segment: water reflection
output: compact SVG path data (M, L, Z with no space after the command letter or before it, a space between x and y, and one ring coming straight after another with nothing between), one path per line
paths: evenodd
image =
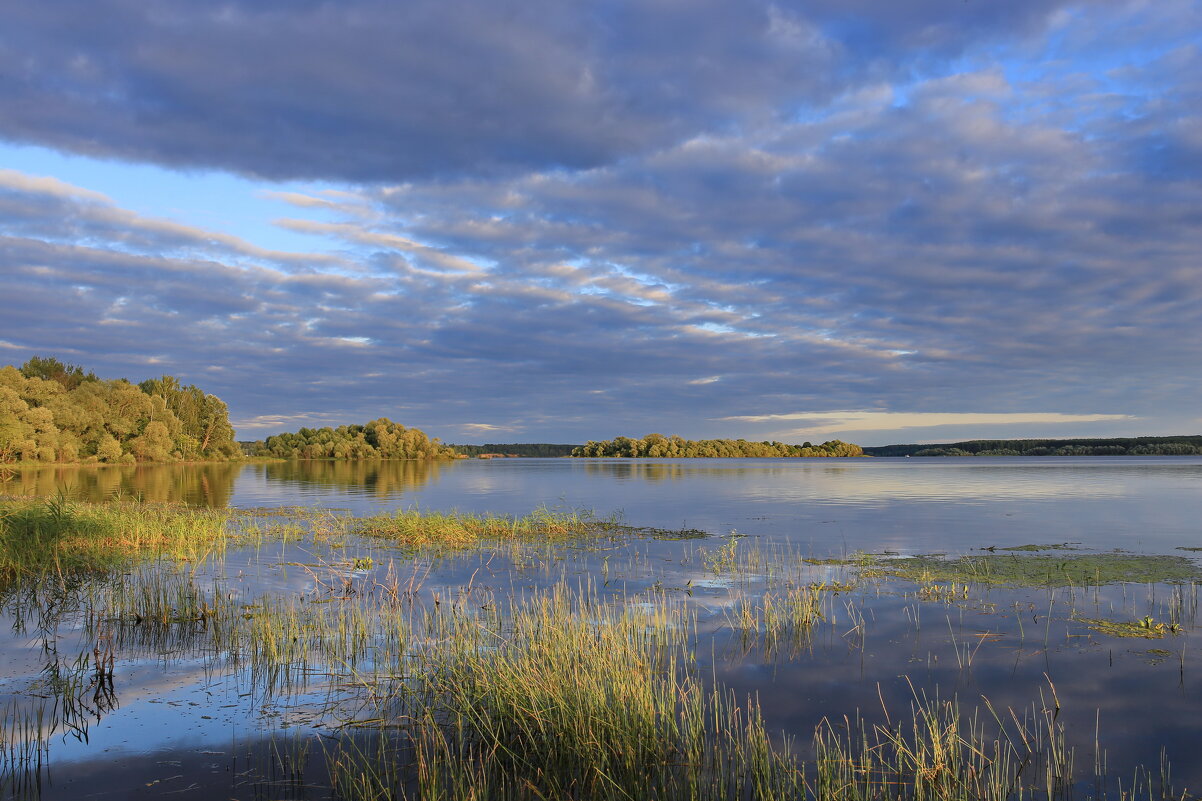
M98 502L120 499L183 503L197 506L220 507L243 505L297 505L332 490L358 496L385 500L399 498L406 492L437 480L446 463L418 461L294 461L265 463L227 463L109 466L53 466L0 470L0 495L46 497L62 492L75 499ZM235 484L238 488L238 501L235 501Z
M438 478L442 462L404 461L387 462L372 461L328 462L272 462L254 465L271 482L298 485L315 485L325 487L350 487L361 488L364 493L379 497L389 497Z
M1102 459L1069 461L1061 459L949 461L945 460L859 459L716 459L693 461L623 460L590 460L583 463L584 474L602 479L649 482L716 481L741 489L741 494L779 499L783 497L848 501L894 499L946 500L1002 497L1055 498L1067 493L1092 497L1123 495L1129 479L1145 475L1149 468L1178 467L1196 481L1202 478L1202 467L1196 464L1166 465L1163 461L1137 464Z
M437 481L446 463L435 461L407 460L390 461L380 460L357 460L353 461L294 461L257 464L248 467L248 476L259 475L268 483L279 487L314 487L352 490L354 494L386 499L402 496L407 490L421 487L431 481Z
M208 463L183 465L55 466L16 469L0 472L0 494L16 496L49 496L61 491L76 499L99 502L120 498L159 502L179 502L198 506L221 507L229 505L237 477L243 466L237 463Z

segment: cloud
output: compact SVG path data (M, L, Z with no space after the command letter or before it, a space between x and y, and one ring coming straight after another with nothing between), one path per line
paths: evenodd
M688 138L700 131L734 131L791 115L799 107L822 103L859 82L889 80L949 64L974 47L1039 36L1057 22L1057 11L1079 3L1014 0L1005 4L922 2L821 2L792 6L761 0L619 3L597 0L572 4L533 0L518 7L477 0L356 0L336 4L233 1L214 6L169 0L150 6L125 0L70 0L51 4L20 1L7 13L1 41L0 136L96 157L152 162L182 168L218 168L271 179L308 178L361 181L399 181L442 175L552 168L592 168Z
M251 417L232 417L231 422L242 438L264 436L284 430L294 431L302 427L336 427L341 425L366 423L368 419L348 419L344 414L325 412L304 412L291 414L264 414Z
M951 426L972 426L976 427L1084 423L1110 421L1128 421L1138 419L1131 415L1099 414L1028 413L966 413L851 411L826 411L727 417L723 420L752 423L769 423L810 421L811 425L800 426L789 431L791 435L825 434L843 431L895 431L905 429Z
M520 430L520 427L514 426L505 426L481 423L464 423L457 426L460 431L466 435L483 434L495 432L511 432Z
M1202 189L1197 172L1202 91L1196 3L1078 3L813 2L796 8L761 2L528 4L517 10L476 2L155 4L106 0L83 15L72 3L17 3L0 32L0 136L100 158L167 165L160 179L186 193L191 169L313 181L255 188L292 206L282 229L312 236L313 248L286 250L206 224L136 213L71 176L0 171L0 314L12 359L62 353L107 375L170 371L221 395L250 430L296 427L295 409L329 409L331 423L385 416L431 430L494 425L564 442L658 429L694 437L747 435L777 409L888 410L858 422L869 433L883 426L1066 425L1149 434L1146 428L1194 425L1202 342L1184 333L1202 328ZM908 417L929 409L986 409L992 416ZM806 418L810 431L845 420ZM1028 414L1029 409L1058 409L1055 421Z
M87 200L107 204L112 203L111 199L101 193L85 189L48 176L36 176L10 169L0 169L0 187L17 191L81 200Z

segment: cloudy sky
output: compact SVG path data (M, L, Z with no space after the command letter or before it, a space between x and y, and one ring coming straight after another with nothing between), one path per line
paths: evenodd
M224 398L242 438L387 416L452 442L572 442L646 433L885 443L982 437L1177 434L1202 432L1202 4L1192 0L580 0L341 0L230 0L11 0L0 11L0 365L46 354L134 381L168 372Z

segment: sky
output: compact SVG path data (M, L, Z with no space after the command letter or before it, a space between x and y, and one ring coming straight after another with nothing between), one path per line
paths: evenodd
M650 433L792 441L842 439L868 445L981 438L1162 435L1202 433L1202 3L1191 0L795 0L523 0L230 0L11 0L0 9L0 365L43 355L135 381L168 373L224 399L240 439L387 417L452 442L578 442Z

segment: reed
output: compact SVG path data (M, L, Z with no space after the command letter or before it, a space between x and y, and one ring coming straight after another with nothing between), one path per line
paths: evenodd
M1059 706L1040 701L1021 717L1011 709L998 714L986 699L986 714L979 709L965 715L957 702L916 694L908 719L893 721L885 710L886 722L869 724L859 717L823 722L817 727L814 746L815 766L811 790L816 797L833 801L866 801L892 799L911 801L1001 801L1033 795L1047 799L1071 798L1076 788L1073 750L1067 746L1063 725L1058 722Z
M815 627L831 618L832 595L819 586L787 583L780 590L769 590L757 595L744 595L726 615L727 625L739 635L744 651L759 646L767 657L784 652L791 657L810 644Z
M527 595L496 597L487 586L422 588L426 575L417 566L408 580L374 552L338 561L328 580L315 573L311 592L242 599L165 562L125 571L108 581L90 580L70 599L46 597L49 605L82 617L88 652L58 662L54 696L74 705L70 715L31 723L33 712L10 715L1 731L13 779L37 773L46 735L29 732L71 729L99 711L114 665L140 647L159 657L203 654L234 671L246 671L258 702L307 691L313 679L327 695L315 724L323 734L320 748L298 748L281 774L296 784L308 758L321 759L334 794L348 801L389 798L466 799L820 799L824 801L1002 801L1024 797L1065 798L1083 787L1064 733L1054 689L1024 713L984 707L966 712L955 702L917 694L907 717L875 724L857 715L823 722L815 733L813 761L802 762L789 739L769 732L756 699L737 697L719 683L709 663L698 664L698 621L690 598L649 591L625 594L562 580ZM761 593L745 592L727 623L770 648L805 642L819 624L831 631L837 595L857 587L845 583L813 584L810 565L793 575L763 573ZM476 542L541 542L545 535L573 543L608 531L585 515L565 524L558 514L538 512L524 519L405 514L382 517L419 529L430 519L436 534L386 536L393 541L442 547L438 527L475 531ZM750 589L754 548L738 546L723 570ZM850 596L841 600L861 650L872 621ZM1185 587L1162 603L1181 619L1196 605ZM1152 797L1151 772L1140 774L1139 797Z
M353 534L386 539L407 547L422 548L465 548L510 541L568 542L607 536L619 528L613 521L600 519L584 511L558 512L541 507L527 515L519 517L462 513L422 512L416 509L398 510L391 514L351 519L348 530Z
M121 502L97 504L72 501L61 494L45 500L0 500L0 581L52 573L105 570L132 558L167 556L178 559L196 560L225 546L227 514L223 511L174 505Z
M420 705L413 716L416 792L421 799L655 798L797 798L800 774L787 748L775 748L753 701L740 702L721 688L707 689L701 681L688 642L692 624L690 613L660 597L645 606L617 607L600 604L590 592L571 594L561 587L516 605L500 628L461 617L449 621L436 651L425 656L429 667Z

